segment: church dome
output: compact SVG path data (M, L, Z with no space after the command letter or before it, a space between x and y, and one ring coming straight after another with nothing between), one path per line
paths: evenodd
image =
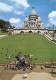
M38 21L41 21L40 14L38 17Z
M33 9L30 13L30 15L36 16L35 15L37 16L37 14L34 9L34 5L33 8Z
M26 15L25 22L28 22L28 19Z

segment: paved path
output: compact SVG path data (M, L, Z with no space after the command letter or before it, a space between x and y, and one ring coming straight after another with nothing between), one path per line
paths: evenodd
M56 80L56 78L52 77L51 74L43 72L40 73L34 72L30 73L27 73L27 78L24 79L27 80ZM23 77L25 74L17 74L10 80L24 80Z
M55 45L56 43L56 37L55 39L50 36L52 35L47 34L43 35L50 41L54 43Z
M47 34L54 40L56 40L56 33L53 38L53 35Z
M1 39L5 37L9 35L0 35L0 39Z

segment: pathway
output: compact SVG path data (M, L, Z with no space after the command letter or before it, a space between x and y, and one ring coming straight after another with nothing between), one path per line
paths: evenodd
M0 39L1 39L5 37L9 35L0 35Z

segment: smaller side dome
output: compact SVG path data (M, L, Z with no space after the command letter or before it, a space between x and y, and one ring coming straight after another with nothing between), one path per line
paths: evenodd
M38 21L41 21L40 15L38 15Z
M28 19L26 14L25 22L28 22Z

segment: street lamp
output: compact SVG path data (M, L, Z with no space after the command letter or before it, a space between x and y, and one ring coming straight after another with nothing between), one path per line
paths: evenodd
M54 24L53 27L53 37L55 37L54 32Z
M53 24L53 28L54 30L54 26Z

